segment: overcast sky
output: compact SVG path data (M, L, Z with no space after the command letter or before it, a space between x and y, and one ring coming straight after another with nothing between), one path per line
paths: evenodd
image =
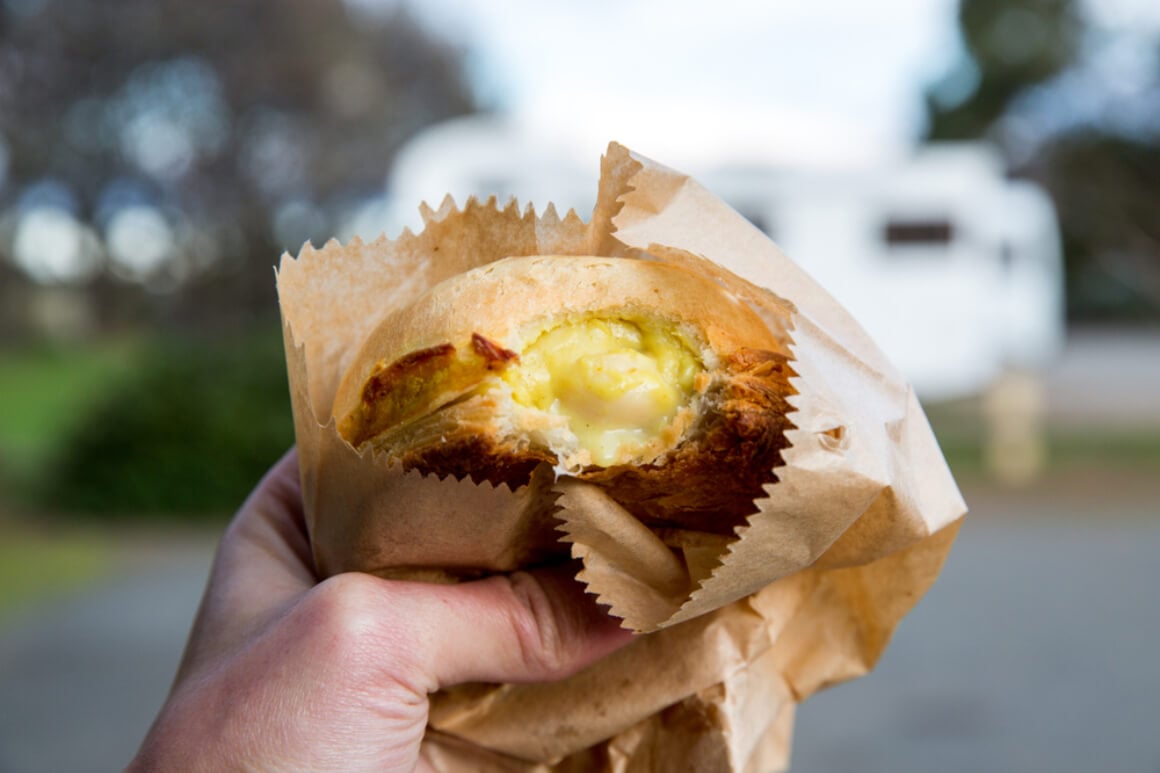
M352 5L374 8L407 3L423 20L469 51L472 78L480 97L543 132L573 134L599 145L613 138L658 156L685 155L677 145L727 144L738 156L751 157L758 148L778 159L778 147L809 157L825 155L840 147L853 157L907 146L922 132L922 88L945 72L962 52L955 21L957 0L684 0L507 0L348 0ZM1087 0L1084 5L1101 23L1119 26L1160 25L1160 3L1155 0Z
M825 144L837 135L857 134L877 143L916 135L921 115L921 83L935 77L953 61L959 48L953 22L954 0L831 0L827 2L714 0L548 2L525 0L496 3L483 0L427 0L412 5L421 17L472 52L472 76L481 98L547 130L615 138L664 154L667 143L702 137L727 137L734 145L785 138ZM391 0L359 0L373 5Z

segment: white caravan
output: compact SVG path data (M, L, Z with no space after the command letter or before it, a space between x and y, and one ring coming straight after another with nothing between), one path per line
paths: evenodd
M687 164L671 158L657 159L691 174L773 238L794 259L849 308L914 385L923 400L941 400L982 393L1006 370L1037 370L1061 350L1064 338L1063 274L1060 241L1053 207L1044 192L1028 182L1006 179L1000 158L988 147L977 143L920 147L904 158L844 168L772 165L767 161ZM562 215L570 207L586 218L594 203L597 157L560 141L522 135L503 122L474 116L432 128L415 138L399 154L388 183L391 229L418 225L417 201L437 205L448 192L461 204L468 196L517 198L521 204L555 202Z

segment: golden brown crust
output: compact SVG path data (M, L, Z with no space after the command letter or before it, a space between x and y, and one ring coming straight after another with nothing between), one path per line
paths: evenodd
M509 364L519 363L519 355L515 352L508 350L489 340L477 332L473 332L471 338L473 351L484 360L486 369L490 371L501 370Z
M474 357L458 351L454 345L446 343L408 353L390 363L377 362L360 393L360 400L354 409L340 420L338 427L340 434L357 447L382 433L439 408L476 388L488 373L500 371L508 365L519 361L518 354L499 346L477 333L472 333L471 340Z
M441 477L452 476L458 479L471 478L475 483L488 482L494 485L506 484L513 488L527 484L536 468L543 463L553 464L555 460L551 454L541 449L529 448L518 450L496 442L491 436L477 433L468 433L442 439L425 446L408 448L397 457L406 469L415 469Z

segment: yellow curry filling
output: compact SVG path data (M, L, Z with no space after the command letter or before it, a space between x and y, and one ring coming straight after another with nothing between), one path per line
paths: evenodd
M511 388L514 401L521 405L564 418L582 449L588 451L594 464L606 466L633 456L653 441L664 439L680 409L689 405L702 364L692 348L672 325L659 320L645 319L586 317L545 329L520 354L519 364L503 370L501 377Z

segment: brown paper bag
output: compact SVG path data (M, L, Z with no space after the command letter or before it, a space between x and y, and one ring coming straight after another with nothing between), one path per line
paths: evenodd
M463 686L434 696L424 755L444 770L667 770L676 762L700 770L772 770L787 765L794 705L819 688L865 673L880 655L899 620L935 580L966 509L911 388L844 309L758 230L691 179L612 144L603 161L597 204L588 223L575 216L470 200L460 209L448 198L436 212L424 206L425 229L395 239L305 248L297 258L283 257L278 280L306 510L317 568L324 575L353 570L414 579L445 579L512 570L568 550L584 564L577 577L640 636L632 645L567 681L544 685ZM504 257L537 254L639 257L672 262L710 276L755 310L792 354L791 441L756 511L731 539L714 535L653 533L595 487L543 471L519 489L407 472L352 447L337 433L331 408L339 381L359 346L383 315L445 278Z

